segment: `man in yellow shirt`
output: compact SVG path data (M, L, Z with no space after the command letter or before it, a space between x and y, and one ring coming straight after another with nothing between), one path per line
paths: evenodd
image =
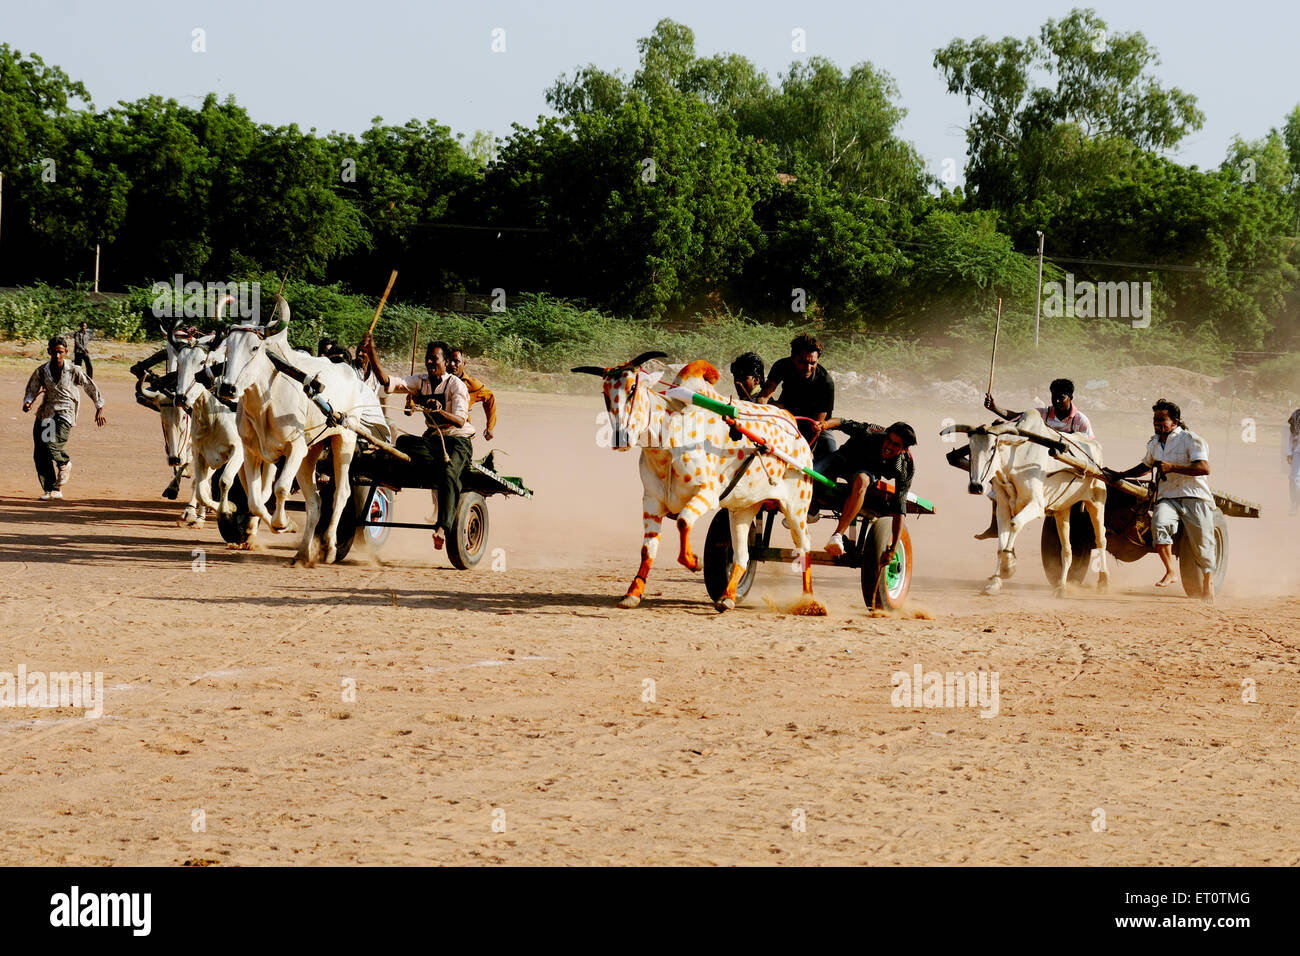
M485 440L491 441L497 420L495 396L481 381L468 377L465 373L465 357L462 349L455 347L452 351L452 359L448 370L463 381L469 392L469 405L471 409L475 403L481 402L486 413L487 421L483 436Z

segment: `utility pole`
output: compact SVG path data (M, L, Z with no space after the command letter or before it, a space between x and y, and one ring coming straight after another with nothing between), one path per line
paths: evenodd
M1038 273L1036 303L1035 330L1035 347L1037 350L1039 343L1039 333L1041 309L1041 299L1044 245L1044 234L1041 230L1036 232L1039 240L1038 257Z
M94 281L93 290L95 294L98 294L100 259L100 245L97 241L95 252Z
M4 175L2 171L0 171L0 212L2 212L2 203L3 187ZM2 224L2 216L0 216L0 224Z

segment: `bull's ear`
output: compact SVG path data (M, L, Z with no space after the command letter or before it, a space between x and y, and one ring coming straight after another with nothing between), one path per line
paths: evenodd
M604 377L606 369L604 369L592 366L581 366L570 369L574 373L592 374L600 377Z
M216 338L216 333L212 333L197 339L197 344L206 347L210 347L212 343Z

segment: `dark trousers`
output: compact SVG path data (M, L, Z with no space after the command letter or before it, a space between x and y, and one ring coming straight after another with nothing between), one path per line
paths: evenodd
M48 425L39 416L34 423L33 432L34 447L33 458L43 491L54 491L57 487L57 471L59 466L70 460L65 448L72 426L67 420L59 416L55 416Z
M450 534L455 519L462 488L463 472L471 458L472 444L469 438L447 436L440 440L437 433L430 432L423 436L399 435L396 441L396 447L410 456L412 461L403 468L412 479L404 484L416 483L437 488L437 527ZM443 441L450 461L443 461Z
M84 365L87 376L93 379L93 364L88 352L81 351L77 351L74 358L74 365Z

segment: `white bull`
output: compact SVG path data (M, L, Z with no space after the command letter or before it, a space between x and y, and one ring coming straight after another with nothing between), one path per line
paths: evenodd
M227 515L235 510L229 502L229 492L243 465L244 451L233 410L225 406L198 379L201 372L224 360L225 344L209 352L215 334L199 338L193 338L179 351L175 394L177 406L189 412L192 423L192 460L194 468L191 499L177 524L202 528L207 510ZM214 500L210 487L211 474L223 466L219 500Z
M226 371L219 395L228 400L238 399L236 422L246 455L241 473L252 515L279 531L294 530L285 515L285 505L295 474L306 503L305 527L295 562L312 567L318 558L315 533L322 509L316 478L316 464L329 440L332 453L334 489L333 508L324 536L325 562L335 561L337 527L343 508L350 505L350 465L356 445L356 433L343 425L331 423L318 405L306 396L302 384L278 370L268 355L272 354L322 385L321 397L352 426L388 440L389 434L378 399L347 366L292 350L288 344L289 308L282 298L276 303L283 316L269 327L231 326L226 341ZM269 514L265 503L271 471L282 456L286 462L274 484L275 511Z
M1060 434L1046 425L1037 411L1029 410L1014 421L975 427L956 425L943 429L943 434L955 432L966 433L970 439L969 493L982 496L991 487L994 492L999 535L997 568L984 587L984 594L998 594L1003 580L1013 576L1016 565L1014 545L1019 532L1034 519L1050 515L1055 520L1061 547L1061 572L1053 590L1056 597L1065 596L1072 555L1070 540L1070 510L1080 502L1090 518L1100 556L1098 591L1105 592L1109 586L1104 518L1106 486L1099 478L1085 476L1052 456L1046 444L1063 443L1068 454L1100 470L1103 463L1100 442L1073 434Z

